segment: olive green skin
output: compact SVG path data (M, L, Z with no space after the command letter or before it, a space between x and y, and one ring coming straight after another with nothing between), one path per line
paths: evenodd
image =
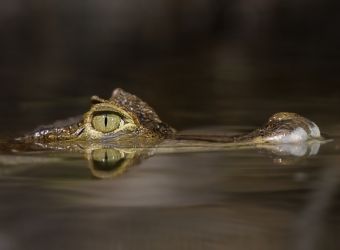
M267 123L261 128L255 130L247 134L230 137L224 136L183 135L161 120L154 110L146 103L136 96L119 88L114 90L111 97L107 100L94 96L91 99L92 105L89 111L79 118L73 118L47 126L40 127L34 131L23 136L15 139L15 142L29 144L38 144L42 147L48 148L52 145L56 145L60 148L64 147L68 149L80 144L86 145L101 144L128 147L140 147L154 145L165 139L171 139L193 141L203 141L213 143L253 144L298 142L321 138L320 132L316 124L306 118L295 113L285 112L277 113L270 117ZM115 112L129 121L129 125L123 129L115 131L112 133L103 133L94 129L92 124L93 114L99 111L110 111ZM303 133L303 137L295 136L288 137L299 128Z
M175 133L174 129L165 123L161 121L155 111L146 103L137 97L119 88L114 90L111 97L107 100L94 96L91 99L92 106L88 112L78 119L69 119L64 122L60 122L47 126L40 127L34 131L22 137L15 139L26 143L34 143L38 142L45 143L49 143L67 141L92 141L109 140L122 143L131 140L144 141L146 145L150 142L172 137ZM92 125L93 113L100 111L114 111L127 119L132 123L126 130L106 134L95 130Z
M60 151L84 153L85 157L88 161L93 176L100 178L111 178L121 174L130 166L134 165L143 159L159 153L189 152L206 151L219 149L224 150L237 150L251 148L263 149L281 154L287 151L287 146L281 147L280 143L300 143L304 147L303 143L308 142L308 146L313 146L313 142L322 140L319 130L315 123L295 113L283 112L272 115L264 126L244 135L233 136L215 135L199 135L179 133L169 125L163 122L152 108L138 97L118 88L114 90L111 97L107 100L94 96L90 99L92 104L89 110L81 116L57 122L47 126L42 126L27 134L9 141L0 142L0 151L4 153L13 153L35 151ZM104 133L95 129L93 125L93 119L96 112L113 112L126 120L126 126L108 133ZM311 155L316 153L318 148L314 147L310 152ZM294 145L294 150L293 155L301 153Z

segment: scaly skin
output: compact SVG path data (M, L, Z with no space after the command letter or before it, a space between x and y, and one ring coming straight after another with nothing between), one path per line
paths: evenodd
M155 111L146 103L137 97L120 89L115 89L110 99L106 100L100 98L96 96L92 96L92 108L81 117L58 122L48 126L44 126L22 137L16 139L17 142L29 144L36 144L45 145L58 143L59 147L63 143L69 147L73 144L77 143L88 144L98 143L129 146L146 146L152 144L158 143L163 140L171 138L179 140L202 141L220 143L249 144L258 144L269 143L273 144L290 143L297 143L321 138L319 129L315 123L295 113L281 112L273 115L263 127L255 130L249 134L230 137L219 136L217 137L198 135L182 135L176 132L172 127L161 121ZM120 127L113 131L107 132L98 131L93 125L94 115L99 112L100 114L113 113L121 117L124 121L124 126Z
M91 109L83 115L78 117L56 122L52 125L40 127L32 132L8 142L0 142L0 151L13 153L20 152L49 150L85 153L85 157L89 162L89 167L93 175L99 178L112 178L122 173L130 166L134 165L141 160L156 154L162 153L185 152L213 150L237 150L251 148L257 148L283 155L303 156L307 154L312 155L317 153L320 143L313 143L322 139L319 129L315 123L295 113L282 112L273 115L263 127L244 135L232 136L222 136L200 135L177 133L172 127L161 121L155 111L147 104L136 96L116 88L108 100L93 96ZM8 157L3 159L8 163ZM22 159L16 157L17 161Z
M47 143L65 141L93 141L113 139L116 141L125 141L139 138L147 143L153 141L171 137L176 131L161 120L152 108L146 103L137 97L118 88L114 90L110 99L105 100L95 96L91 97L92 105L90 110L81 117L77 119L69 119L64 122L60 122L47 126L41 127L31 133L16 139L26 143ZM130 122L125 128L111 133L103 133L93 128L92 124L92 120L95 112L112 112L116 113Z

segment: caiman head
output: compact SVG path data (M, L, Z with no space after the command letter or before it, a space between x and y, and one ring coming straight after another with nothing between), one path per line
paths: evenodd
M46 126L41 126L34 131L16 140L31 143L49 143L66 141L69 142L75 141L79 142L83 141L100 142L125 142L129 141L134 145L139 145L138 141L144 144L148 141L152 142L157 140L171 137L176 131L165 123L161 121L155 111L146 103L136 96L117 88L113 92L111 97L107 100L94 96L91 99L92 105L89 111L82 116L76 118L72 118L64 121L58 121L53 124Z
M16 138L14 143L10 143L12 152L38 150L56 150L84 152L93 176L100 178L110 178L121 174L130 166L145 158L150 157L155 151L149 149L164 139L176 139L177 147L180 151L180 140L186 141L184 145L192 147L195 140L200 145L213 149L218 147L226 149L256 147L272 151L287 152L287 154L300 156L305 154L305 147L297 147L303 145L306 141L321 140L322 138L318 126L310 120L295 113L282 112L273 115L264 126L245 135L231 136L220 135L216 136L209 135L177 134L173 128L161 121L155 111L146 103L139 98L118 88L114 90L111 97L107 100L95 96L91 97L92 104L88 112L81 116L57 122L47 126L42 126L22 137ZM318 147L313 147L310 154L311 155L318 151ZM166 145L163 152L168 152ZM162 152L162 148L158 148L158 152ZM6 143L3 148L8 148ZM172 149L170 151L177 152Z

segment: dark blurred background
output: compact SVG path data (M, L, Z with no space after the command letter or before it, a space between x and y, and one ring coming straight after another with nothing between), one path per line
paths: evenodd
M86 1L74 0L2 0L0 4L0 74L2 103L13 104L18 102L56 100L88 97L95 94L105 97L110 96L112 89L119 86L139 95L165 113L178 103L182 103L182 108L193 102L205 107L215 99L224 100L231 98L263 98L286 100L309 96L337 98L340 94L338 61L340 57L339 38L339 0L232 0L228 1L218 0L149 0L145 1L125 0L90 0Z

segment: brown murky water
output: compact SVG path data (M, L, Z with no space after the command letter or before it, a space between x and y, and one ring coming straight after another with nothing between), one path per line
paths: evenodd
M340 177L339 154L340 118L335 115L340 103L335 99L308 98L292 100L288 103L284 100L258 99L227 99L216 97L211 105L202 109L199 103L192 102L189 108L183 100L178 100L173 109L164 112L166 121L185 129L197 128L208 133L224 130L233 133L243 133L261 125L273 113L279 111L296 111L316 122L323 132L335 140L320 147L317 154L308 157L281 156L255 149L229 151L215 150L208 152L180 152L169 154L157 154L142 161L115 178L103 180L93 178L89 164L81 154L68 154L55 152L0 156L0 249L196 249L300 249L304 250L321 249L338 249L340 229L340 202L339 189ZM4 136L20 133L29 127L46 122L44 114L53 111L58 119L70 110L86 110L86 101L80 98L79 102L65 100L61 103L18 103L10 115L2 105L2 114L7 114L5 123L1 125ZM57 109L61 104L63 109Z

